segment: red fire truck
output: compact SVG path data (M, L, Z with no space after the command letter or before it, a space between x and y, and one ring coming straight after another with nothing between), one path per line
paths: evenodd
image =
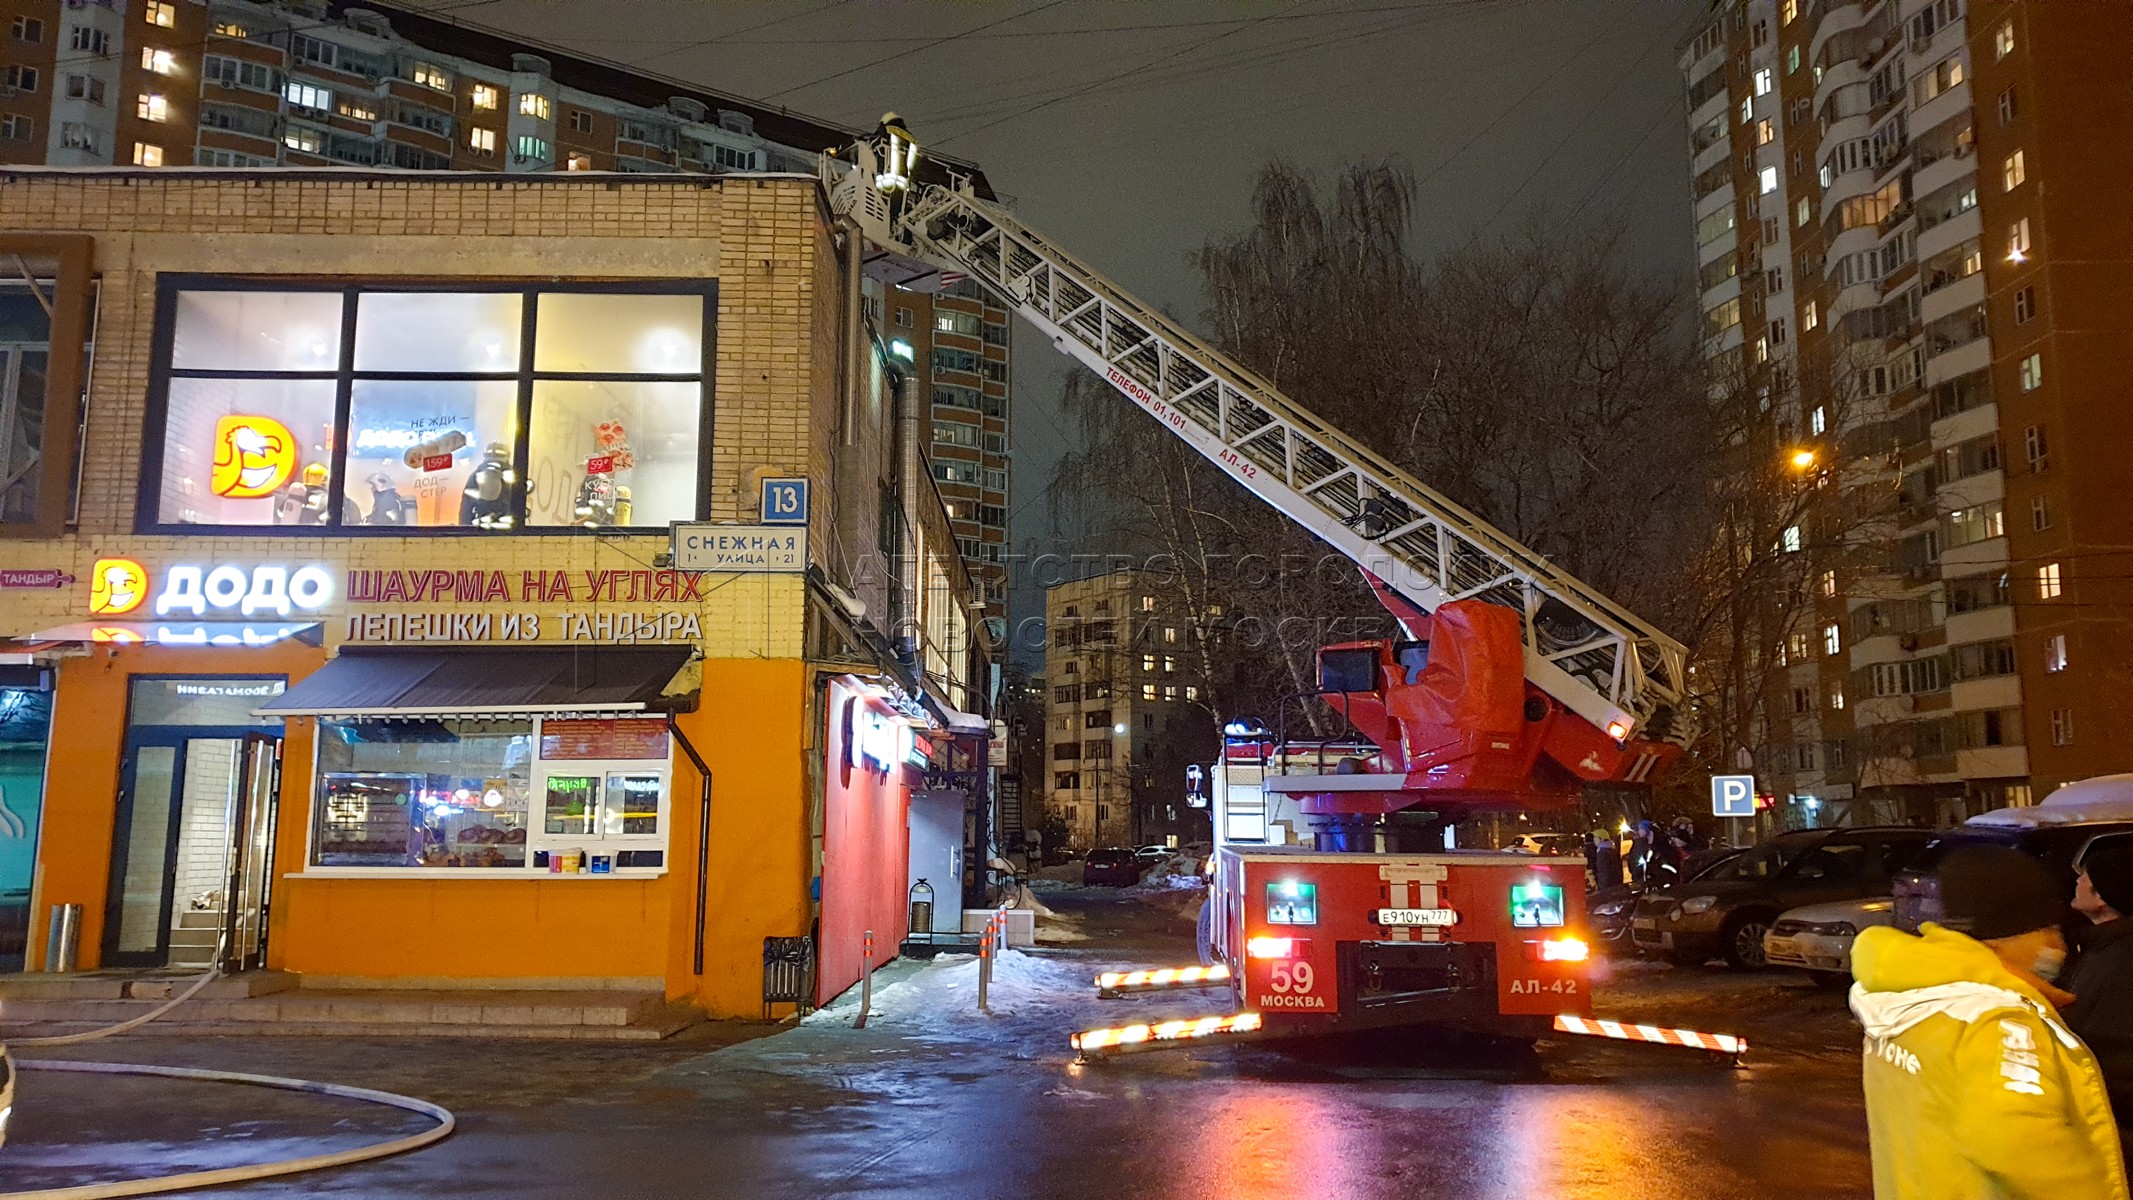
M1575 805L1587 784L1652 782L1690 739L1682 646L1294 403L1261 377L1135 299L948 174L948 184L918 180L919 149L901 123L887 118L876 135L822 161L823 180L845 229L871 243L869 262L915 287L948 273L976 281L1250 491L1359 564L1403 633L1398 639L1327 646L1318 653L1321 694L1362 736L1349 747L1277 745L1264 730L1236 724L1213 783L1217 849L1201 944L1209 966L1123 975L1109 990L1228 982L1240 1013L1083 1035L1082 1048L1188 1039L1212 1033L1306 1031L1436 1023L1525 1037L1590 1013L1582 861L1458 848L1457 823L1476 814Z

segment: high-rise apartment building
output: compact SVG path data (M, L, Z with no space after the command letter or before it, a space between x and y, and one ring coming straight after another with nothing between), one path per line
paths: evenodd
M1679 57L1688 92L1699 283L1714 394L1745 400L1749 447L1799 464L1798 495L1772 498L1797 516L1772 550L1801 556L1798 594L1773 598L1760 710L1748 750L1764 787L1791 803L1790 821L1947 820L1997 804L2026 802L2069 780L2133 767L2133 709L2119 699L2133 674L2133 460L2124 451L2133 415L2123 371L2133 344L2133 227L2123 217L2133 196L2133 93L2123 85L2133 49L2133 7L1951 0L1718 0Z
M1182 844L1205 836L1207 816L1186 804L1185 766L1211 759L1215 744L1213 720L1204 702L1192 621L1175 611L1170 597L1129 569L1060 584L1047 590L1045 686L1048 691L1043 739L1049 745L1047 823L1066 832L1069 846L1080 849L1147 844Z
M169 167L347 166L522 173L613 171L640 173L815 172L818 153L859 137L858 132L605 61L380 4L311 0L0 0L0 164ZM1008 488L1006 311L987 303L972 284L931 279L888 281L898 320L931 405L929 459L954 512L958 541L984 599L1003 605ZM975 174L972 164L930 156L952 169Z

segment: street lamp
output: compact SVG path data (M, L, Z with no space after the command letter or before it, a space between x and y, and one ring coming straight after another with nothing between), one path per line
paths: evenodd
M1817 465L1818 456L1813 449L1804 447L1794 451L1789 458L1789 463L1793 469L1804 472L1812 469Z

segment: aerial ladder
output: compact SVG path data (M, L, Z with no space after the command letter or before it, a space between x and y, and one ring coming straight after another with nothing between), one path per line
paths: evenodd
M1682 645L1287 398L1268 381L1104 278L951 174L945 184L918 179L918 147L892 114L874 136L821 159L831 209L881 251L976 282L1231 477L1359 566L1405 636L1320 648L1319 691L1366 739L1329 758L1324 747L1277 746L1262 728L1233 724L1214 787L1216 853L1201 935L1204 971L1164 973L1161 985L1227 983L1242 1012L1082 1035L1084 1051L1236 1033L1433 1024L1530 1037L1591 1016L1582 860L1448 848L1447 826L1471 812L1569 806L1593 783L1650 784L1693 737Z

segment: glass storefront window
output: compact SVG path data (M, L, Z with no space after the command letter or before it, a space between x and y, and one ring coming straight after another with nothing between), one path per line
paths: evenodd
M672 521L689 520L698 509L699 415L702 385L694 382L543 380L534 384L529 466L532 483L528 499L530 523L537 526L664 526Z
M161 430L149 433L162 458L143 505L143 528L279 526L323 532L405 527L478 529L661 528L702 514L708 323L715 309L707 290L677 282L673 291L559 290L530 285L467 291L415 291L389 286L269 289L190 279L166 284L167 344L160 347Z
M173 378L168 394L160 514L164 524L317 526L329 517L335 386L330 380Z
M512 450L515 441L517 383L455 380L356 380L352 390L348 468L353 484L351 502L367 526L466 526L501 529L514 528Z
M312 864L319 866L462 868L524 868L528 863L528 803L533 755L533 723L529 720L445 719L398 721L320 721Z

